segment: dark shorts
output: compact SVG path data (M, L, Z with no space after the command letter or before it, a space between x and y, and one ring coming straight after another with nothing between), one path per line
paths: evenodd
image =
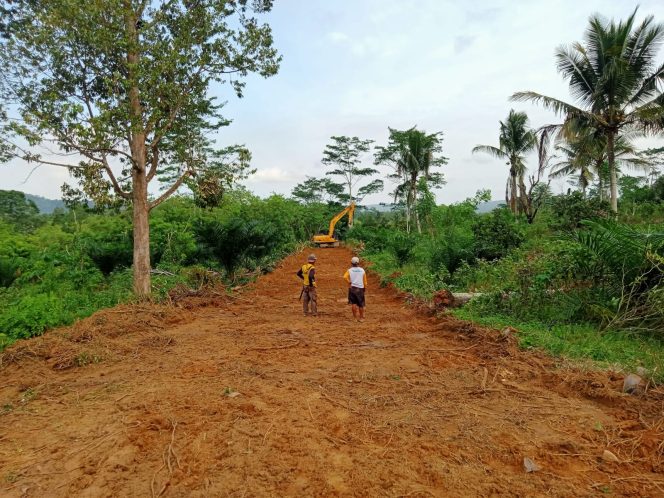
M352 305L356 305L360 307L365 307L365 288L350 287L348 294L348 303Z

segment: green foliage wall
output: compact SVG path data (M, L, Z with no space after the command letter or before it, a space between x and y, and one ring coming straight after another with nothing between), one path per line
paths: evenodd
M19 230L15 223L0 218L0 346L18 338L25 338L41 333L48 328L70 323L99 309L134 299L131 292L132 237L130 212L96 214L80 209L41 217L39 226ZM153 210L151 218L151 255L154 267L161 270L153 279L157 298L177 283L199 286L198 273L187 269L203 268L216 272L229 284L242 279L243 270L265 270L299 243L306 240L322 226L326 226L334 209L320 204L305 206L279 196L261 199L241 190L228 192L218 207L208 209L200 208L190 198L178 197L169 200Z

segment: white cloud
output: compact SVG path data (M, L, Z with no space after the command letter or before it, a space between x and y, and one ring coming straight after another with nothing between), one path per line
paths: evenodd
M349 37L346 33L335 31L333 32L328 33L327 37L332 41L336 43L341 43L349 41Z
M548 2L516 2L505 0L482 0L471 4L449 0L420 0L411 3L400 0L339 0L335 1L277 2L268 20L274 31L275 43L285 58L276 78L251 77L245 91L246 98L238 101L227 88L214 88L221 101L230 101L224 111L234 124L220 131L219 141L225 144L244 143L251 149L258 172L247 183L262 196L274 191L286 194L307 176L322 176L325 170L320 163L322 152L330 136L343 134L375 139L378 145L387 141L387 126L403 128L416 125L428 131L444 131L444 154L451 159L443 169L449 182L440 192L439 202L454 202L474 194L479 188L491 188L496 199L502 198L508 169L501 161L469 153L476 144L497 144L499 122L513 108L527 111L533 126L554 122L557 117L533 105L508 102L508 97L517 90L532 90L569 100L567 84L557 75L553 53L557 46L582 39L589 14L600 10L606 17L623 18L637 6L637 0L552 0ZM34 176L24 187L27 191L57 196L62 180L45 175ZM664 21L660 0L640 0L639 18L655 13L659 22ZM27 172L8 177L10 166L0 167L0 186L16 188ZM370 202L389 200L388 192L370 198Z
M258 168L255 174L251 175L247 180L248 183L270 182L281 183L287 182L289 183L297 180L301 177L298 173L285 170L279 167L269 167L267 168Z

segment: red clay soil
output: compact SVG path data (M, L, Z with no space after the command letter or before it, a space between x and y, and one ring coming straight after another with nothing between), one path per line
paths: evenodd
M108 496L480 496L664 496L664 392L655 388L639 398L620 393L622 379L605 372L588 372L564 365L541 353L518 350L512 338L462 322L431 316L407 305L393 289L379 289L377 278L370 276L366 322L352 322L341 277L352 254L341 248L318 251L319 317L302 317L296 273L304 254L288 257L278 269L230 298L186 299L173 306L124 307L103 311L70 327L10 347L2 356L0 398L0 495L5 496ZM534 472L524 470L525 456L540 468ZM601 458L608 449L618 461Z

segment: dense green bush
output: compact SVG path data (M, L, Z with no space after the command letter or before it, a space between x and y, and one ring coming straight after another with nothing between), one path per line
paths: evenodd
M429 297L438 289L481 292L485 295L471 304L472 311L489 315L511 316L516 320L555 324L591 323L601 327L656 331L664 329L664 238L662 225L644 224L629 227L605 220L609 212L607 203L575 193L554 198L534 224L528 225L505 209L498 209L483 215L476 214L474 200L433 208L421 234L407 233L396 215L391 222L361 219L350 234L353 239L364 242L365 257L373 262L384 282L392 282L403 290L421 297Z
M402 266L408 262L411 258L416 239L413 235L405 232L397 231L390 234L387 240L387 245L388 249L394 256L398 266Z
M214 220L208 220L199 224L195 227L196 236L199 242L200 253L205 260L217 259L222 265L228 274L232 275L239 266L249 258L258 259L270 254L277 246L279 242L276 236L276 229L272 226L264 223L235 218L223 222Z
M84 254L88 256L99 270L106 275L117 269L131 267L133 254L131 225L128 216L119 216L94 216L88 218L79 233L80 247Z
M551 202L551 210L553 217L553 228L564 231L572 231L581 227L582 220L591 220L604 219L608 217L610 212L610 206L608 201L602 201L595 197L585 197L579 192L574 192L568 195L555 196Z
M491 260L499 259L505 256L513 249L519 246L525 239L523 231L518 227L515 219L508 209L497 209L483 216L479 217L472 227L474 238L474 252L476 257L480 259Z

